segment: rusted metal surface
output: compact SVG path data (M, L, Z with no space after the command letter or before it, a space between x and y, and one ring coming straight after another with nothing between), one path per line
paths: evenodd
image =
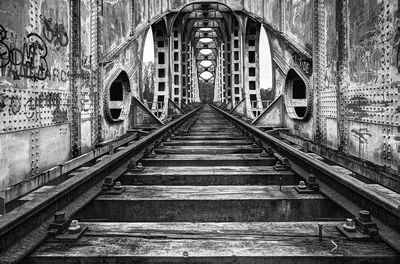
M357 159L348 155L343 154L327 147L324 147L309 141L291 135L286 133L281 133L277 136L301 146L307 144L310 150L316 153L329 160L347 168L361 175L365 178L369 179L397 192L400 192L400 179L396 174L389 171L382 167L376 165L372 163L365 162L364 160Z
M366 184L352 177L346 177L338 171L331 169L323 162L315 159L292 147L237 118L215 107L213 107L227 118L257 137L269 144L278 152L281 153L290 159L290 161L303 168L310 168L306 170L318 175L318 179L334 190L339 194L361 207L366 207L372 211L374 217L380 221L382 226L381 237L398 251L400 251L400 230L399 219L400 215L399 204L384 197L369 189ZM332 193L332 198L334 197Z
M1 261L5 263L12 263L20 259L47 236L47 228L48 224L55 212L66 207L72 208L68 215L71 215L78 210L84 205L83 201L89 201L99 194L100 190L98 184L103 178L111 173L115 170L119 170L119 175L113 175L117 177L125 170L127 162L131 159L139 159L143 154L144 148L154 143L155 140L162 138L167 131L175 128L194 114L200 108L198 108L183 116L171 123L161 128L154 133L147 136L110 157L107 158L88 169L79 173L74 177L62 183L46 194L26 203L17 209L3 216L0 225L1 249Z
M310 263L355 263L360 261L375 263L396 263L400 255L382 241L376 241L367 235L359 235L364 241L350 239L338 229L349 215L349 203L335 204L324 183L306 173L307 186L299 191L299 183L295 189L289 175L298 170L295 163L278 153L274 153L270 146L241 126L235 127L207 105L198 114L192 127L187 132L183 126L172 134L164 134L163 141L155 148L166 152L154 154L151 150L135 167L131 167L119 180L123 189L121 193L101 193L74 216L90 227L78 240L66 242L58 238L48 239L22 261L26 263L54 263L59 257L68 263L90 263L96 262L115 263L130 261L183 262L192 261L208 263L234 262L241 263ZM241 155L234 154L202 153L206 147L223 150L228 140L231 147L249 150ZM270 180L257 183L257 177L263 175ZM193 153L187 154L186 146L193 147ZM225 160L224 167L214 163ZM248 160L259 161L256 167ZM261 152L255 156L250 149ZM177 153L169 154L173 148ZM319 185L324 187L319 193ZM383 191L375 186L375 191ZM170 159L169 163L161 162Z

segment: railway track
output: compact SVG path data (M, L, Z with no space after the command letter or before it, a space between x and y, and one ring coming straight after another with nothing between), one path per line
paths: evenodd
M37 193L33 199L5 216L0 227L2 251L1 261L5 263L78 263L194 263L400 263L400 232L398 200L389 193L377 192L372 185L344 175L324 163L213 106L206 105L197 109L143 138L118 149L115 154L101 158L98 163L45 193ZM347 232L355 227L363 231Z

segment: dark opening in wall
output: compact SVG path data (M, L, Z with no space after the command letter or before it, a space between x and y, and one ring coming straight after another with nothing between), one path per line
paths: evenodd
M179 47L179 42L178 41L174 41L174 49L178 49Z
M179 72L179 64L174 64L174 72Z
M174 55L174 61L178 61L179 57L179 53L177 52L175 52Z
M239 74L235 74L234 77L234 82L235 84L239 84Z
M235 93L236 95L240 93L240 91L239 87L235 87Z
M240 52L236 51L234 53L234 60L239 60L239 53Z
M300 79L294 79L292 84L293 86L293 99L306 99L306 87L304 82Z
M122 110L123 109L110 109L110 113L112 118L114 119L118 119L120 117Z
M121 81L114 81L111 86L110 89L110 101L122 101L123 99L123 85Z
M165 69L158 69L158 77L160 78L164 78L165 76Z
M254 81L250 81L249 84L249 90L256 90L256 82Z
M174 32L174 37L177 38L178 36L178 31L176 29Z
M157 102L164 102L164 95L159 95L157 99Z
M175 85L179 85L179 75L174 75L174 83Z
M238 30L234 30L234 36L236 36L237 38L238 34Z
M234 48L238 48L239 46L239 41L238 40L234 40Z
M234 66L234 71L239 71L239 63L235 63Z
M249 70L249 76L255 76L256 74L255 75L256 69L254 67L250 67Z
M156 33L157 37L162 37L164 34L162 29L157 29Z
M231 89L228 89L227 93L228 91L228 96L231 96Z
M159 48L163 48L164 46L164 41L159 41L158 40L157 45Z
M179 88L174 88L174 93L175 95L179 95Z
M304 116L306 112L307 107L294 107L296 114L300 117L304 117Z
M129 100L124 99L129 96L130 88L129 79L126 72L122 71L112 83L110 84L108 92L108 102L105 102L105 111L106 115L110 121L117 121L124 120L120 118L125 111L129 111Z
M248 53L249 59L249 63L255 63L255 51L249 51Z
M165 64L165 53L163 52L159 52L158 55L158 64Z
M158 90L161 91L165 91L165 83L163 82L159 82L158 85Z
M255 46L255 42L256 43L254 39L250 39L249 42L249 46Z
M307 118L310 112L309 108L308 87L306 83L302 77L293 69L290 69L287 75L285 86L285 93L284 91L285 99L285 104L287 112L290 117L294 119L303 120Z

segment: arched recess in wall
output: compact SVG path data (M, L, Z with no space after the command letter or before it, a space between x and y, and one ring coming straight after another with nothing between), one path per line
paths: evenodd
M121 71L118 75L109 85L106 90L105 110L105 114L107 118L110 122L118 122L122 121L126 119L128 115L130 106L130 94L131 90L130 86L129 77L125 71Z
M151 108L154 97L155 81L155 64L154 66L155 54L154 42L153 31L151 26L147 31L143 49L141 80L140 99L141 97L142 102L149 106L150 110Z
M308 80L299 72L292 68L288 71L285 83L285 87L284 94L286 110L288 114L292 119L301 120L305 120L308 118L311 111L311 100L309 84Z
M259 72L260 78L259 83L260 91L260 95L263 108L266 108L272 100L272 59L270 47L269 38L266 31L264 26L262 24L261 26L259 40Z

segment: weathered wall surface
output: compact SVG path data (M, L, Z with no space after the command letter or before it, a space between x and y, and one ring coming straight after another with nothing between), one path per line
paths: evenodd
M0 121L0 140L1 144L0 157L0 189L20 182L46 169L70 158L70 132L69 120L70 116L69 63L68 59L70 44L70 26L69 1L65 0L56 1L44 0L31 2L19 0L19 1L4 0L0 2Z
M26 180L51 167L70 159L73 155L89 151L101 140L110 140L125 134L131 123L131 95L140 98L140 75L145 34L149 27L170 12L176 12L186 5L196 1L182 0L104 0L101 6L96 6L92 0L39 0L35 1L13 0L1 0L0 5L0 171L0 190ZM399 48L398 1L381 0L327 1L273 0L269 1L255 0L245 1L227 0L215 2L225 3L235 11L250 15L255 20L267 26L273 55L275 98L285 93L287 72L291 69L298 71L307 84L310 94L311 116L304 120L295 120L284 112L283 123L294 134L358 158L397 169L399 162L400 143L399 134ZM121 73L128 75L129 85L123 87L123 98L113 102L110 101L111 86ZM122 109L118 118L113 118L109 112L112 107ZM323 68L317 74L312 70L315 62ZM311 61L312 53L317 51L318 57ZM316 2L323 7L315 10ZM319 38L312 39L317 31ZM79 11L73 8L78 3Z
M286 114L283 121L293 134L315 142L321 145L381 166L385 166L397 170L400 163L399 114L399 52L398 1L368 0L347 1L280 1L280 5L272 1L268 3L269 11L264 11L266 24L274 25L270 18L276 16L283 24L282 33L269 30L269 35L273 52L275 98L285 91L286 74L290 68L295 68L307 76L312 96L312 112L307 120L294 120ZM315 57L312 63L306 59L313 51ZM317 63L318 72L313 72L313 63ZM318 37L313 39L313 32L317 32ZM289 36L288 41L281 36ZM278 17L283 13L284 19ZM271 11L276 9L284 12ZM274 28L279 28L278 22ZM319 8L315 8L318 2ZM315 13L313 18L313 8Z
M312 43L313 33L312 29L313 21L312 11L313 5L313 1L309 0L283 0L284 15L285 13L284 22L284 29L285 33L292 37L299 43L312 50Z
M345 108L346 114L348 153L366 160L382 165L389 166L397 170L400 163L399 120L400 115L399 92L398 86L400 81L399 66L399 43L400 35L398 14L399 10L398 1L384 1L380 0L366 1L356 0L358 1L349 1L348 8L348 60L349 66L348 70L349 80L346 91L347 99Z
M270 31L270 37L274 53L275 97L284 92L286 75L289 68L295 68L307 74L313 96L313 110L308 120L295 120L286 115L283 121L293 134L313 141L321 145L381 166L385 166L397 170L400 163L399 116L399 53L398 1L368 0L347 1L319 1L313 3L306 1L284 1L285 26L283 34L293 38L315 53L312 64L317 63L318 71L308 75L300 50L295 51L280 35ZM296 18L296 12L307 19L310 23L302 23L302 19ZM317 38L311 39L310 32L317 32ZM315 18L308 17L314 7ZM309 30L301 30L304 26ZM315 8L317 2L320 8ZM298 54L300 59L294 59Z

